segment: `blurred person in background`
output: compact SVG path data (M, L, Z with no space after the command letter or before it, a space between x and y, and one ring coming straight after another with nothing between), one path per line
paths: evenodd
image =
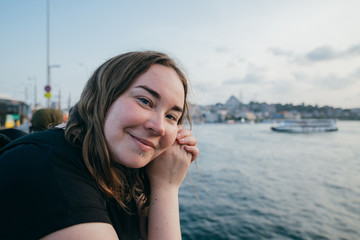
M33 132L40 131L55 127L63 122L63 115L61 111L62 110L54 109L38 109L33 115L31 119L30 133Z

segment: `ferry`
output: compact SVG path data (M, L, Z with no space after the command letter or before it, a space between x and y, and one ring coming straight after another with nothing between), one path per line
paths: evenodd
M283 122L276 126L271 126L271 130L280 132L299 133L303 133L324 132L328 132L337 131L338 129L336 125L336 120L334 119L303 119L299 120L287 120Z

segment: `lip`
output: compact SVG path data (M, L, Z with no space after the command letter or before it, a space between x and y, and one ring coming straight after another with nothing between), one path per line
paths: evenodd
M155 145L150 141L146 139L135 136L131 134L130 135L134 140L135 143L141 150L146 151L150 151L154 149L155 149Z

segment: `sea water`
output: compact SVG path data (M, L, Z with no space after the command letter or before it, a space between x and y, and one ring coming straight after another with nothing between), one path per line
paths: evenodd
M337 123L339 131L335 132L304 134L281 133L270 131L270 124L206 124L193 126L193 133L198 139L200 154L195 164L191 166L189 173L180 190L180 215L183 239L349 239L360 239L360 121L342 121Z

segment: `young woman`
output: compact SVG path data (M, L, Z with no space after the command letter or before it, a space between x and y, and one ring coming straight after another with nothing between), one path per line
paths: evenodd
M178 199L178 191L191 162L195 160L199 152L196 139L181 125L186 118L190 121L187 100L188 89L187 80L183 72L173 60L163 53L148 51L144 52L131 52L109 59L97 69L87 83L79 101L72 109L65 129L57 128L34 133L13 141L0 151L0 199L1 225L0 239L162 239L181 239Z

